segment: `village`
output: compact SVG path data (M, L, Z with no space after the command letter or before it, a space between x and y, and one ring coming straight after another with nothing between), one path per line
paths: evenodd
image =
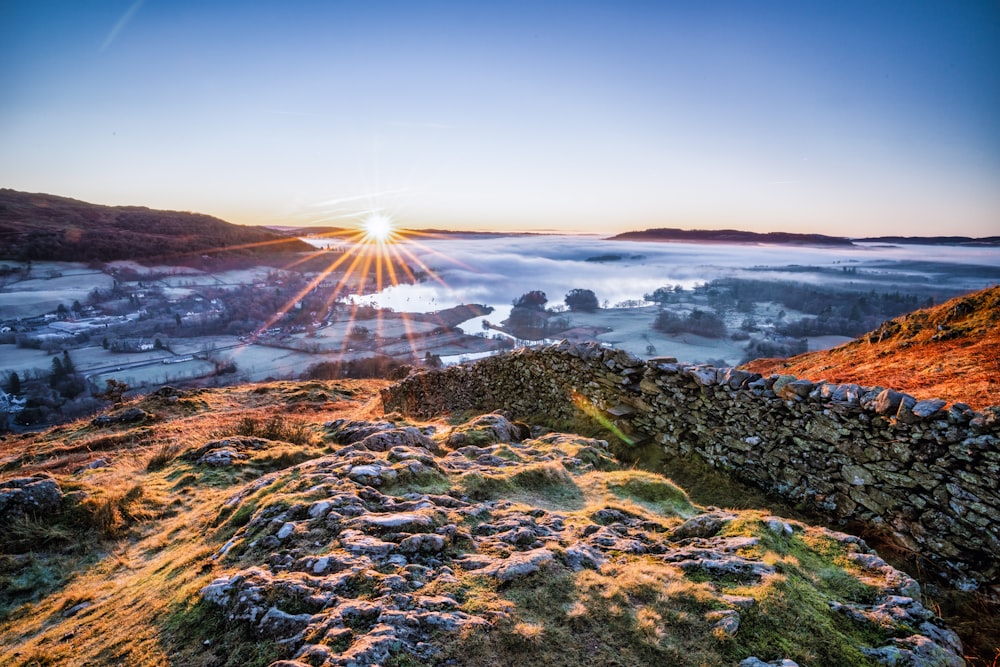
M372 277L290 270L263 265L217 270L179 266L143 266L133 262L113 262L97 266L63 262L5 263L0 268L0 391L0 428L30 428L93 412L106 402L108 389L124 387L126 392L142 393L163 385L212 386L277 379L309 378L312 374L364 374L365 365L377 364L379 371L430 364L439 366L442 357L458 359L511 345L502 336L488 337L485 331L470 336L455 327L463 321L490 313L485 306L458 307L435 313L402 314L364 303L364 295L379 289Z

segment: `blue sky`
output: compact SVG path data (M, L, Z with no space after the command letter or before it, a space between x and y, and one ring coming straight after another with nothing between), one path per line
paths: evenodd
M1000 234L1000 2L990 1L768 2L299 2L75 1L4 0L0 13L0 186L99 202L205 212L243 224L349 224L376 208L410 227L571 230L600 233L659 226L850 234Z

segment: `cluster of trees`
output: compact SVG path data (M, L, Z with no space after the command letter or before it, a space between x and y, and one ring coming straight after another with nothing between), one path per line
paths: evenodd
M808 350L806 339L784 338L776 340L766 340L756 339L750 340L745 348L745 352L739 363L743 364L758 358L783 358L801 354Z
M696 292L706 296L711 307L717 311L735 309L740 312L751 313L755 302L768 301L778 303L785 308L798 311L815 317L817 321L804 324L805 329L796 329L788 322L786 335L795 336L837 334L855 336L877 327L881 322L922 307L933 305L933 298L899 290L879 292L872 289L867 292L861 292L838 286L813 285L808 283L784 281L751 280L721 277L696 288Z
M61 356L55 356L52 360L52 371L49 381L51 387L62 397L68 399L75 398L87 390L86 381L82 375L76 372L75 366L68 352L64 350Z
M657 314L652 327L658 331L669 334L690 333L712 338L720 338L726 335L726 328L722 319L715 313L695 309L686 315L680 315L667 310L662 310Z
M375 356L347 361L333 361L319 362L308 367L304 377L308 379L327 380L350 378L382 378L398 380L406 377L413 368L409 365L385 355L375 355Z
M679 295L685 291L682 285L678 284L673 286L666 285L658 288L651 293L644 294L643 297L647 302L653 302L662 305L675 301Z
M564 309L561 305L550 309L545 309L548 302L546 294L540 290L534 290L525 293L512 301L513 308L506 322L507 327L519 338L529 339L540 339L566 329L569 325L569 320L564 317L553 317L556 311ZM574 288L564 296L565 307L574 312L595 312L600 306L597 295L590 289Z
M63 421L95 412L102 404L102 399L91 395L85 378L76 371L75 365L66 351L53 357L50 372L36 371L19 373L11 371L5 379L4 388L8 395L5 414L0 415L0 431L10 428L10 422L22 426L36 426ZM13 411L15 398L18 402L17 410Z

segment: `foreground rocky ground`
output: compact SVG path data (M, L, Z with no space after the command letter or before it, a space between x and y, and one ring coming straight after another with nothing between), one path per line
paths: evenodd
M620 466L606 441L507 420L502 414L458 415L414 423L367 404L378 383L286 383L187 393L164 390L102 418L3 443L0 515L4 530L0 568L0 664L261 665L609 665L963 665L961 642L922 602L920 586L852 536L758 511L699 506L665 476Z

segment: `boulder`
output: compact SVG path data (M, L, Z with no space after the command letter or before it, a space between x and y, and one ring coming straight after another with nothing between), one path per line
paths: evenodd
M44 476L34 476L11 479L0 483L0 522L11 521L26 515L46 515L58 512L61 506L63 495L58 484L54 479Z

